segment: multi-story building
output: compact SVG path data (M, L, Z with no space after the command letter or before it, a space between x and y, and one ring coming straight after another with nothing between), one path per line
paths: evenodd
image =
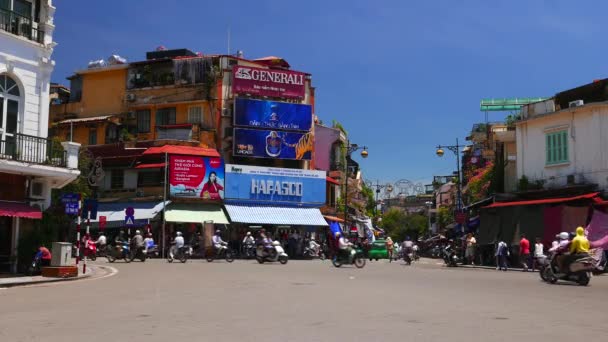
M78 153L80 145L59 139L53 140L48 139L49 100L50 76L55 64L51 57L55 43L53 39L54 24L53 19L55 9L51 1L5 0L0 2L0 266L10 265L16 271L17 247L20 235L28 234L33 227L34 220L42 218L42 211L48 208L51 202L51 190L61 188L78 177Z

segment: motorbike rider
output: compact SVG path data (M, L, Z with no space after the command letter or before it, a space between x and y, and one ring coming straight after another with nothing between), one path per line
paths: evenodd
M212 239L213 244L217 254L215 255L220 255L220 253L223 249L227 249L226 245L228 244L226 242L222 240L220 230L216 230L215 234Z
M153 238L152 233L148 233L145 239L144 240L144 247L147 254L148 249L149 249L155 246L155 243Z
M170 251L170 258L174 258L175 253L177 253L180 249L184 247L185 243L184 238L181 233L182 232L178 231L176 233L176 237L174 238L173 245Z
M340 250L340 252L344 255L348 257L348 263L352 263L355 254L355 250L353 248L353 244L349 242L348 241L343 235L336 231L335 236L338 241L338 246Z
M135 234L131 240L131 246L134 247L135 252L137 253L140 249L144 249L144 241L143 236L142 236L140 231L136 229Z
M403 256L405 257L409 255L409 253L413 253L413 250L414 244L410 237L408 236L406 236L406 237L403 243L402 242L403 250Z
M245 237L243 239L242 243L243 245L247 245L254 244L255 241L251 233L252 232L247 232Z
M572 239L569 250L570 254L564 257L563 270L568 270L570 264L581 257L588 256L590 245L589 240L584 236L584 227L578 227L576 230L576 236Z
M267 237L265 229L261 229L260 234L260 244L264 246L263 247L264 255L269 255L274 251L274 247L272 245L272 240L268 235Z
M107 244L107 240L105 235L104 232L100 232L100 234L98 238L95 242L96 246L97 244L97 249L102 251L106 249Z
M309 246L308 246L311 251L313 251L314 255L317 255L318 257L320 250L320 245L315 241L315 237L311 237L310 241L309 242Z
M561 270L563 265L564 260L568 251L568 247L570 243L569 238L569 234L566 232L562 232L555 237L559 240L557 244L552 246L549 250L550 253L554 254L554 260L557 265L559 270Z

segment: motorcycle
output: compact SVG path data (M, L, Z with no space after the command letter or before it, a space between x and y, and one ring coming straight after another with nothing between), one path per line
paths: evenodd
M598 261L591 255L582 255L570 263L568 268L565 273L561 273L565 270L559 270L556 262L554 262L555 254L548 259L548 264L544 266L540 273L541 279L552 284L558 283L558 280L575 282L582 286L586 286L589 284L593 271L597 269Z
M206 259L208 262L212 262L217 259L224 257L227 262L231 263L234 261L234 257L236 253L231 249L229 248L223 248L218 251L220 252L217 251L215 247L211 246L208 251L207 254Z
M320 247L318 251L312 248L309 247L311 246L306 246L304 249L303 253L303 257L312 259L313 258L320 258L318 259L323 260L325 259L325 255L324 254L321 250Z
M112 263L119 259L123 259L126 263L130 263L132 261L130 257L130 248L128 242L123 242L118 244L114 247L109 247L106 253L106 257L108 262Z
M445 265L449 267L457 267L458 263L461 262L460 258L458 257L456 252L454 248L449 245L443 249L443 255L442 255Z
M406 252L404 250L403 254L403 258L407 265L411 265L411 264L414 259L414 253L413 249L410 249L410 250Z
M86 247L83 248L83 256L87 258L92 261L95 261L97 256L97 247L95 243L91 242L86 244Z
M108 246L104 244L105 245L99 245L96 249L96 257L106 257L107 252L109 248Z
M286 264L288 261L288 256L278 241L273 241L272 244L273 249L267 252L263 245L259 245L256 250L256 260L261 264L267 261L270 262L274 262L278 261L282 264Z
M158 245L154 244L155 245L149 246L148 245L147 252L145 252L146 256L146 258L158 258L159 256L159 250Z
M255 244L251 242L247 243L245 243L242 247L242 256L246 259L250 259L255 257L256 253L256 251Z
M143 246L141 247L137 247L131 248L129 255L130 262L137 258L138 259L142 262L145 262L147 258L146 251Z
M41 253L37 252L35 255L26 272L26 275L31 276L37 275L41 274Z
M178 248L174 256L171 252L169 252L167 257L167 261L171 263L176 259L180 261L181 263L185 263L191 255L192 253L192 249L189 245L185 245L182 247Z
M351 264L355 265L356 268L363 268L366 263L365 257L362 250L356 248L352 261L350 261ZM345 264L349 263L349 256L344 252L340 251L332 258L332 263L334 267L338 268Z

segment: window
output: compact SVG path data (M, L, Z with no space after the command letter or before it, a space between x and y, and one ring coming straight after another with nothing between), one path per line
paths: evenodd
M19 112L21 100L19 87L15 81L7 75L0 75L0 141L6 141L7 137L11 137L18 132ZM5 153L3 146L1 153Z
M174 125L176 122L176 108L174 107L168 107L170 108L166 108L158 109L156 111L156 125Z
M70 96L69 101L72 102L78 102L81 100L82 94L82 88L83 84L82 81L82 77L79 75L75 75L70 78Z
M124 188L124 170L118 169L111 171L111 189L120 189Z
M144 109L146 110L140 110L136 111L137 127L137 132L140 133L146 133L150 132L150 119L151 113L149 109Z
M14 0L13 7L13 11L20 15L29 18L33 17L32 16L32 3L25 0Z
M88 144L91 145L96 145L97 143L97 129L95 128L90 128L89 131L89 135Z
M188 123L195 124L199 124L203 122L202 120L203 118L203 113L202 106L192 106L188 108Z
M546 165L564 163L569 161L568 150L568 130L562 130L562 131L547 133L546 136Z
M118 128L115 124L111 124L107 126L106 131L105 142L106 144L118 142Z
M138 175L138 187L149 187L153 186L157 187L162 185L164 181L163 172L160 170L141 170Z

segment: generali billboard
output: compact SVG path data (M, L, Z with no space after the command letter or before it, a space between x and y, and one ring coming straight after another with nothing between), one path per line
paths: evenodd
M249 94L253 95L286 98L304 98L305 94L305 80L306 74L301 72L284 70L267 69L236 65L233 68L233 93L238 94Z

